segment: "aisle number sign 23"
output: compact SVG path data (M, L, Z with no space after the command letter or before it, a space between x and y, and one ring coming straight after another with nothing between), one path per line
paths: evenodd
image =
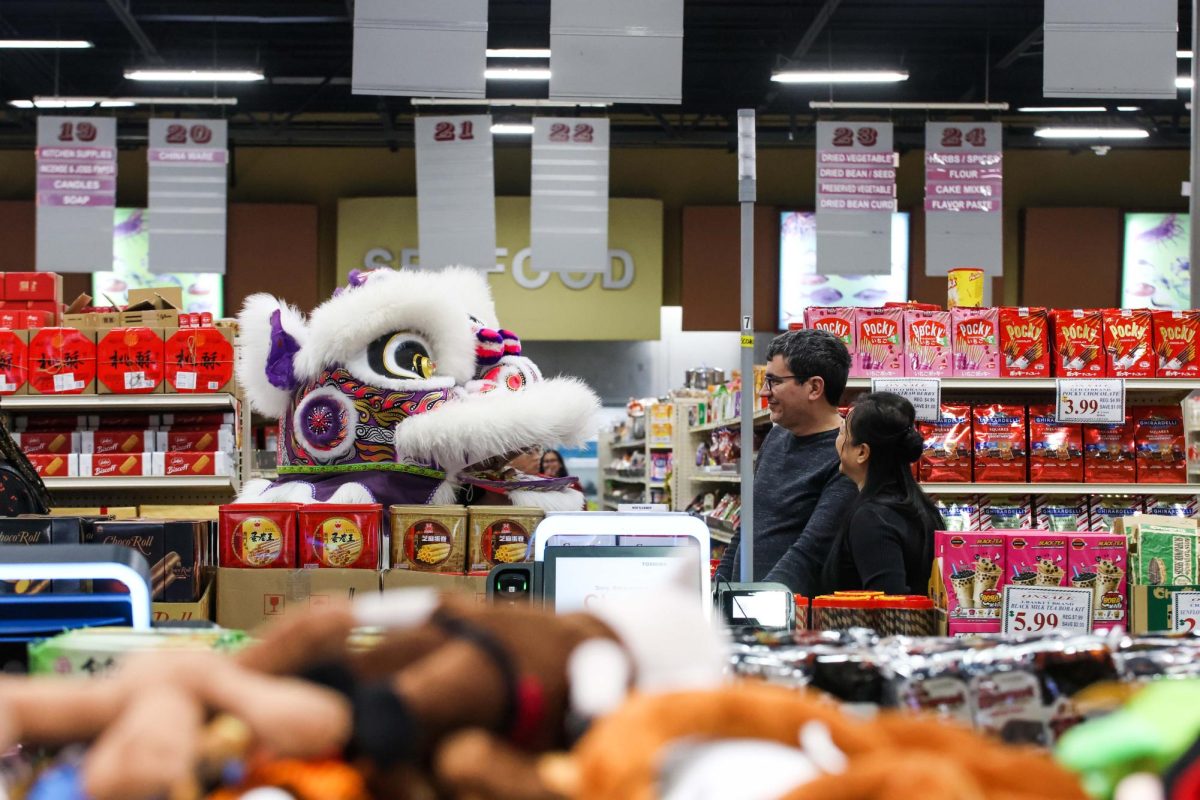
M832 143L834 147L853 147L857 141L858 146L873 147L878 143L878 130L873 127L861 127L856 130L846 127L838 127L833 132Z

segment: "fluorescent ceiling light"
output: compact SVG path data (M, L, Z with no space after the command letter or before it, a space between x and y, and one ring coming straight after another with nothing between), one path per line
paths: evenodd
M137 103L131 100L121 99L104 99L99 102L99 107L104 108L109 108L132 107L137 105Z
M124 71L124 77L130 80L164 82L252 82L264 80L264 74L259 70L233 69L168 69L151 68L147 69L133 69Z
M486 58L515 58L546 59L550 58L551 52L549 48L511 48L507 49L486 49Z
M414 106L476 106L547 108L609 108L613 103L603 102L587 102L557 101L545 99L477 99L455 98L412 98L410 102Z
M907 72L897 71L819 71L789 70L773 74L771 80L775 82L801 84L854 83L887 83L898 82L907 80L909 76Z
M1175 81L1176 87L1182 89L1192 89L1193 85L1192 77L1188 76L1178 76Z
M1137 106L1117 106L1116 109L1119 112L1134 112L1142 110Z
M95 47L91 41L83 40L45 40L23 39L0 39L0 49L85 49Z
M533 81L550 81L551 71L547 68L487 68L484 75L487 80Z
M1009 109L1008 103L945 102L855 102L833 101L810 101L809 107L813 109L903 110L969 110L992 111L1005 111Z
M18 108L28 109L32 108L45 109L86 108L94 107L99 101L95 98L35 98L31 100L16 100L10 101L9 105Z
M1021 113L1102 113L1108 110L1103 106L1083 106L1075 107L1061 106L1039 107L1020 107L1016 110Z
M491 125L490 131L495 135L532 135L534 132L534 124L512 123L496 123Z
M142 97L138 96L122 97L86 97L36 96L32 100L26 99L9 101L10 106L23 109L86 108L97 106L104 108L115 108L130 107L141 105L237 105L237 98L231 97Z
M1139 139L1146 138L1150 135L1147 130L1136 128L1094 128L1072 127L1050 127L1037 129L1033 135L1040 138L1061 139Z
M1194 53L1190 50L1177 50L1176 53L1177 58L1186 59L1191 59Z

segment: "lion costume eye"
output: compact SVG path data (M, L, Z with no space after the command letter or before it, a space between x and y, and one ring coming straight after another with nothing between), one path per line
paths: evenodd
M379 337L369 344L367 350L367 361L370 368L378 374L385 377L409 379L431 377L434 373L436 366L429 354L429 348L423 340L409 332L392 332Z

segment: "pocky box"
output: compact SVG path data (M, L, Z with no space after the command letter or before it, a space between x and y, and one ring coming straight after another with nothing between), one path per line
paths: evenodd
M1155 360L1153 348L1153 326L1152 311L1144 309L1104 309L1103 314L1103 336L1106 355L1106 369L1108 377L1153 377L1155 373Z
M856 349L851 351L854 356L850 375L864 377L884 377L903 376L905 370L904 309L857 308L855 314Z
M1089 483L1135 483L1137 478L1134 431L1132 415L1127 413L1125 424L1087 424L1083 425L1084 469L1085 481Z
M1026 410L1024 406L996 404L974 406L972 410L974 450L973 478L977 482L1012 482L1023 483L1027 481L1028 451L1026 436Z
M1144 406L1134 408L1134 440L1136 451L1137 477L1138 483L1186 483L1186 445L1181 408L1177 406Z
M931 498L942 517L944 526L947 531L961 532L966 531L979 531L981 523L981 513L979 499L972 495L940 495Z
M981 530L1030 530L1033 526L1033 508L1030 495L984 495L981 505Z
M1106 371L1103 332L1103 313L1098 310L1073 309L1069 310L1054 310L1053 315L1053 327L1055 359L1053 372L1060 377L1105 377Z
M1200 311L1167 311L1155 310L1153 314L1153 341L1156 358L1156 373L1158 377L1183 378L1200 378L1200 356L1197 352L1197 347L1200 342Z
M972 482L972 430L970 406L942 404L940 411L940 419L932 422L918 422L917 427L923 438L923 448L918 467L919 480L927 482Z
M1029 429L1030 481L1034 483L1045 482L1082 482L1084 478L1083 445L1083 433L1081 424L1059 423L1056 418L1054 404L1029 405Z
M1050 330L1049 313L1045 308L1033 307L1007 307L999 309L1000 348L1001 352L1000 373L1001 377L1035 377L1044 378L1050 376L1050 355L1049 340Z
M1103 533L1078 533L1069 537L1068 560L1070 586L1077 588L1087 588L1093 591L1093 627L1102 630L1125 624L1128 607L1127 575L1128 569L1127 541L1123 535Z
M1089 526L1092 531L1105 532L1113 532L1117 520L1143 513L1144 506L1142 497L1133 495L1106 495L1093 498L1090 507L1090 515Z
M1087 495L1039 495L1035 500L1036 527L1041 530L1065 532L1088 531L1090 524L1090 510Z
M805 327L809 329L823 330L833 334L843 342L850 353L854 353L856 348L856 336L855 307L810 307L805 309Z
M910 310L904 311L904 338L907 356L905 373L910 376L927 377L938 377L952 374L951 323L951 312L936 310Z
M955 308L951 311L952 325L953 375L961 377L996 377L1000 375L999 326L999 310L995 308Z
M996 532L960 532L940 531L935 533L935 551L939 558L947 605L946 611L949 619L999 619L1006 562L1006 542L1004 536Z
M1067 538L1063 533L1032 530L1026 530L1006 534L1006 544L1007 584L1019 586L1038 586L1049 587L1066 585L1068 573L1067 548Z

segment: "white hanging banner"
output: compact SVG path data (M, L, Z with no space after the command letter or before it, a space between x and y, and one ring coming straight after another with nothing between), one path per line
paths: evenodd
M532 150L531 205L531 230L532 266L535 271L592 273L605 271L609 267L608 236L609 125L608 119L551 118L534 118Z
M110 118L39 116L37 129L36 246L36 270L66 273L82 273L112 270L113 264L114 215L117 173L116 119Z
M1146 99L1176 99L1178 15L1179 4L1172 0L1046 0L1044 13L1043 90L1044 97Z
M926 276L944 276L952 269L967 267L982 268L987 276L1003 275L1002 230L1002 195L1003 183L1002 126L998 123L945 123L927 122L926 126L925 153Z
M819 274L862 274L885 275L891 273L891 246L892 216L896 209L896 175L898 159L893 150L893 125L887 122L846 123L840 122L817 122L816 269Z
M488 0L439 0L435 1L357 0L354 4L354 29L352 71L352 94L485 98L485 77L488 19Z
M148 170L148 263L150 273L224 273L226 268L228 155L227 122L223 120L150 119L149 123Z
M551 0L551 72L549 98L553 100L628 102L678 104L682 101L683 0L608 0L598 3L591 0Z
M437 269L451 265L464 265L490 271L496 264L496 239L493 143L489 115L464 115L460 116L422 116L415 119L419 255L421 267Z

